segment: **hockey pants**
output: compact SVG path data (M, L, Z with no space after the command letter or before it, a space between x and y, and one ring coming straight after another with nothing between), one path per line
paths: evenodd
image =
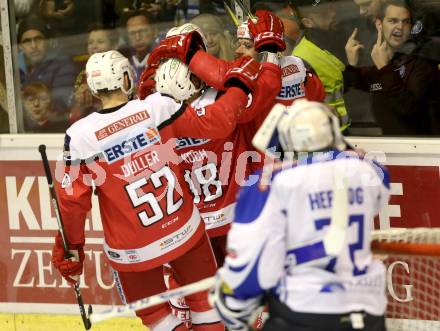
M179 284L183 286L214 275L216 271L216 264L209 241L206 235L202 238L190 251L169 263L175 272L174 276ZM166 291L162 266L153 269L141 272L115 272L115 279L122 299L124 303L128 303ZM194 331L224 331L224 326L220 322L220 319L216 312L210 306L207 299L207 291L203 291L185 297L186 303L190 306ZM181 321L171 313L171 309L168 303L165 303L135 312L137 316L142 319L143 324L149 327L153 331L187 330Z
M294 312L283 303L271 295L268 295L269 311L269 318L263 327L263 331L359 331L386 331L384 316L376 316L363 312L357 312L342 314L326 314L304 313ZM363 328L354 328L355 324L352 324L352 314L355 313L362 315Z

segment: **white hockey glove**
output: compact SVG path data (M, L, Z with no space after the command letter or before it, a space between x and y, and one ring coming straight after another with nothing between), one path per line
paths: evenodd
M245 300L240 300L235 298L231 295L233 292L226 283L221 280L217 274L217 280L215 285L211 290L209 294L209 302L216 310L228 330L239 331L244 331L249 330L249 326L254 324L264 308L262 305L262 296Z

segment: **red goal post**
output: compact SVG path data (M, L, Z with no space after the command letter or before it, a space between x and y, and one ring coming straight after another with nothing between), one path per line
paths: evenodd
M387 282L388 304L386 315L388 331L407 331L440 330L440 228L394 228L386 230L373 230L372 252L384 261L387 268Z

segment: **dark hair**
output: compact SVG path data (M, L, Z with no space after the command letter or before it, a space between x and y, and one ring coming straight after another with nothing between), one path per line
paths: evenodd
M49 24L42 20L37 18L32 18L30 19L26 19L21 22L18 29L17 36L17 40L20 44L23 34L26 32L30 30L36 30L41 32L46 38L50 38L51 36L51 30Z
M23 97L32 96L33 96L42 91L47 92L49 95L51 92L50 88L47 86L45 82L39 81L34 81L22 87L22 91Z
M104 31L108 32L108 36L112 45L116 45L118 42L119 38L119 34L117 30L107 25L105 25L101 23L93 23L88 26L87 32L88 36L92 31Z
M144 10L133 10L135 11L130 11L126 14L125 14L123 18L124 24L125 26L129 20L134 17L141 16L145 17L147 20L148 24L152 24L153 22L153 20L150 14Z
M389 6L394 5L392 6L402 7L408 10L408 13L409 11L411 22L412 20L412 12L411 8L409 4L406 0L385 0L387 1L383 2L379 12L379 15L378 20L379 18L382 22L385 16L386 12L386 11Z

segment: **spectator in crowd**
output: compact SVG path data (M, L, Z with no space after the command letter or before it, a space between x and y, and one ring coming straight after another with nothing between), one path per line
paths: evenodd
M173 21L175 17L176 11L176 6L182 2L179 0L142 0L138 1L134 0L115 0L115 9L118 14L122 17L139 10L145 11L150 15L154 22L163 21Z
M50 31L47 25L43 21L36 19L29 19L22 22L19 27L18 32L18 39L20 52L19 57L20 80L23 87L24 86L36 81L42 81L50 88L53 99L63 107L59 110L63 112L67 110L72 98L73 86L76 70L71 60L65 57L59 55L57 51L50 46Z
M14 0L14 11L16 22L18 25L24 19L32 15L34 16L38 16L39 14L39 4L37 1L33 0Z
M385 0L354 0L354 2L359 8L359 12L360 16L368 19L373 22L379 14L380 12L381 6L383 5L384 1Z
M375 23L376 18L380 15L380 9L384 0L354 0L354 2L359 8L359 14L360 16L357 20L356 26L348 40L345 47L346 51L348 64L355 66L359 65L363 66L373 64L371 60L370 54L375 41L375 37L377 34Z
M52 99L50 89L42 82L37 81L29 84L23 88L22 93L24 108L25 132L44 133L49 133L64 132L67 127L67 121L65 116L63 116L61 111L57 110L57 105Z
M350 122L343 97L344 85L342 73L345 67L343 60L345 56L341 51L343 52L345 40L341 40L338 26L337 13L334 4L328 0L299 0L295 2L301 22L304 28L302 35L294 49L292 54L301 58L310 64L322 82L324 86L326 94L325 103L335 108L342 123L341 129L348 128Z
M54 31L57 36L65 36L63 35L74 33L76 28L75 23L75 11L76 9L74 0L43 0L39 2L40 12L42 17L50 24Z
M411 47L410 51L415 53L419 56L438 63L440 62L440 2L436 1L422 0L412 0L410 3L411 9L413 13L413 26L411 32Z
M201 29L203 33L206 38L207 48L207 52L212 55L218 58L228 61L232 60L235 57L231 48L231 37L227 30L226 32L226 27L224 23L221 18L212 14L205 14L201 14L191 19L191 23L195 24Z
M359 14L352 20L344 23L350 34L345 46L346 56L346 63L355 66L372 66L371 51L376 41L377 31L375 24L375 20L379 13L380 7L384 0L354 0L354 4L358 10ZM352 124L346 134L378 134L380 131L375 123L369 93L358 89L349 88L345 87L344 94L344 99Z
M85 66L76 77L74 88L74 100L71 108L70 109L69 122L73 123L79 119L86 116L92 112L100 110L102 106L100 100L93 97L87 84L85 69ZM90 27L87 42L87 52L89 56L99 52L104 52L116 49L118 42L118 35L117 31L104 28L102 25L95 24Z
M377 35L377 41L373 48L371 56L375 66L361 67L347 66L344 75L345 84L371 93L373 110L378 125L382 128L383 134L398 135L427 135L435 133L438 119L439 92L438 79L439 72L436 63L427 61L414 54L405 54L405 45L409 38L412 25L412 18L410 8L403 0L389 0L382 6L380 17L376 19Z
M144 68L147 63L148 56L154 43L156 30L152 24L151 18L144 11L136 11L129 15L126 21L126 30L128 37L129 47L121 51L129 60L136 73L135 83L136 85Z

